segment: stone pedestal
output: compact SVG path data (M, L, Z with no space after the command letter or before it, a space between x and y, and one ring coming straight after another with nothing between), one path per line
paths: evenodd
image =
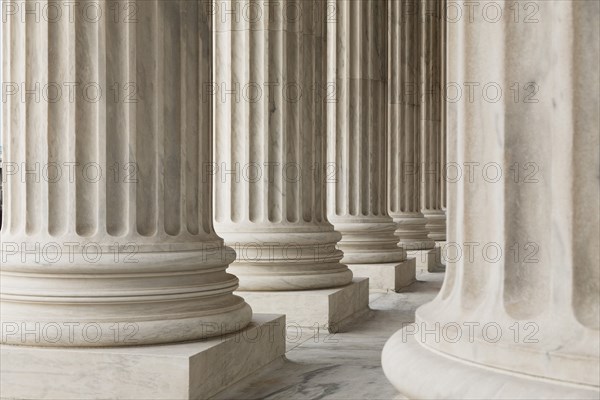
M444 260L441 247L437 246L431 249L425 250L407 251L408 256L414 258L415 260L417 270L431 272L439 272L444 271Z
M521 399L540 398L599 398L600 392L600 230L596 216L600 206L598 114L600 73L595 62L600 55L599 33L600 3L584 1L540 1L538 24L494 24L479 18L449 24L449 82L496 82L505 89L516 82L538 95L515 98L505 95L495 103L485 96L449 104L448 161L460 165L477 160L498 166L502 172L515 170L515 174L504 173L500 179L461 180L448 184L449 244L461 245L463 255L448 254L446 278L437 299L417 309L414 325L407 326L389 340L383 351L382 364L386 375L401 393L410 398L446 399L451 398ZM508 14L510 3L501 2L502 12ZM530 175L522 175L526 167Z
M355 276L369 277L369 287L371 291L389 291L387 290L397 291L412 284L416 279L416 259L408 257L405 261L398 263L361 264L350 264L349 267Z
M250 324L241 331L217 338L182 343L148 346L89 348L42 348L23 346L0 346L1 365L0 370L0 384L2 388L2 398L53 399L75 400L112 398L116 399L139 400L155 399L168 400L206 399L270 363L285 356L285 316L255 314ZM206 326L207 330L219 331L219 326Z
M289 291L239 291L238 294L246 299L255 311L267 313L277 310L286 314L288 328L292 329L299 328L307 328L327 330L333 333L344 331L348 325L366 314L369 310L369 278L354 278L351 284L338 288L315 290Z
M396 225L388 214L386 153L388 144L386 140L387 111L386 104L387 64L387 20L388 2L381 0L349 1L335 1L335 18L328 21L328 82L335 87L335 100L328 103L328 164L335 167L335 175L328 180L328 218L342 235L339 247L344 253L343 262L350 266L358 265L361 273L370 278L377 288L396 289L398 284L411 282L406 277L406 269L411 267L410 263L403 264L401 268L395 267L406 261L406 253L398 244L398 239L395 235ZM389 279L387 283L380 281L385 277ZM372 266L374 271L369 271L367 266Z

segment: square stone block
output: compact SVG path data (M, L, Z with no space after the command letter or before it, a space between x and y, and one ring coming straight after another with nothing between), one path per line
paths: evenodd
M425 271L430 272L441 272L445 270L445 266L442 261L442 256L441 247L434 247L433 249L412 251L407 251L407 257L414 257L416 261L416 266L417 270Z
M403 262L399 263L373 264L353 264L348 266L352 271L354 276L367 277L369 278L370 291L389 291L387 290L397 291L415 282L416 278L416 262L415 258L409 258Z
M369 278L356 277L352 283L342 287L330 289L290 291L239 291L234 294L242 296L255 312L268 313L285 313L288 327L302 327L323 329L333 333L344 331L350 323L366 314L369 310L368 306L369 300Z
M1 346L0 393L1 398L34 399L128 399L162 399L166 400L193 399L203 399L213 396L232 384L255 372L264 366L282 357L285 352L285 315L275 315L255 314L249 327L239 332L221 337L201 341L148 346L98 348L61 348L14 346Z

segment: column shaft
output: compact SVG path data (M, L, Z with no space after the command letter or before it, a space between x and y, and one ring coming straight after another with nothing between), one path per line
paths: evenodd
M396 232L400 242L407 250L421 250L432 249L436 243L428 236L425 218L421 211L420 192L420 108L420 90L419 86L421 65L419 57L420 52L419 39L420 35L419 10L419 2L389 2L389 27L388 96L388 182L389 214L398 225Z
M215 78L219 90L215 104L215 147L216 169L215 213L216 229L237 252L238 258L230 270L240 277L242 290L287 290L328 288L346 285L352 281L352 272L340 262L343 254L335 247L341 236L327 220L325 209L325 103L321 92L324 83L326 42L324 18L326 9L324 1L309 2L292 0L270 5L244 0L223 3L214 16L216 53Z
M378 0L352 1L342 0L330 3L335 6L335 21L328 22L328 81L335 84L336 100L328 104L328 164L336 167L336 177L328 182L328 215L337 230L343 234L340 246L344 253L344 262L354 264L398 263L406 259L406 252L398 246L398 238L394 235L396 225L388 214L387 183L387 145L386 141L387 109L386 91L387 73L387 1Z
M442 241L446 239L446 217L442 205L443 197L442 154L444 141L443 137L442 114L444 109L443 102L443 41L445 25L443 19L445 12L445 0L421 0L420 20L421 26L420 44L421 48L421 88L422 92L420 112L421 148L421 205L422 211L427 221L428 237L437 241Z

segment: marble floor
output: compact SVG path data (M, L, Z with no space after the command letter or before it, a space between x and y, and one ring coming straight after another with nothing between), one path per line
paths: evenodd
M386 400L402 398L387 380L382 370L380 361L381 351L387 339L405 323L413 322L416 308L434 297L440 289L444 274L423 272L417 275L418 281L399 293L370 293L370 313L364 318L349 327L345 333L331 334L308 329L300 330L289 326L286 359L274 362L257 374L237 383L215 397L217 399L271 399L302 400L333 399L375 399Z

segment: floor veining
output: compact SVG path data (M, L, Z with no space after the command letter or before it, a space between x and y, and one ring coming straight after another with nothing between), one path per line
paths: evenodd
M289 328L287 335L286 359L276 361L255 374L233 385L214 398L221 400L263 399L276 400L317 400L321 399L370 400L403 399L387 380L381 367L381 351L388 338L405 324L413 322L416 308L434 298L441 286L444 273L425 273L417 274L418 281L399 293L392 292L370 293L370 313L346 329L344 333L331 334L310 329Z

